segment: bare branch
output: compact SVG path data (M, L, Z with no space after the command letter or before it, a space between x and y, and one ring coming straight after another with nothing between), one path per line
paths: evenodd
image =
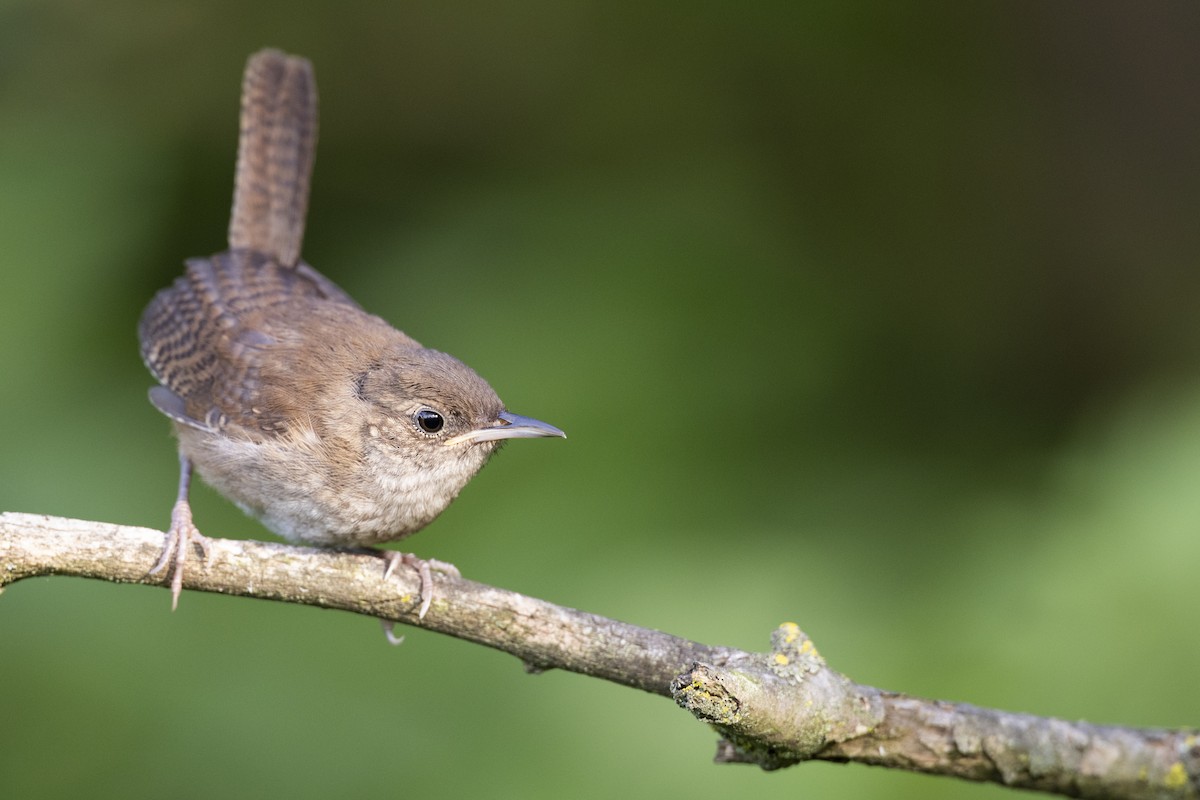
M439 576L432 609L423 621L417 619L419 579L403 569L384 581L382 559L374 553L321 550L254 541L212 539L208 557L185 575L185 588L334 608L427 628L511 653L535 671L559 667L668 697L714 727L723 737L716 756L719 762L749 762L772 770L811 759L865 763L1086 798L1200 798L1200 732L1098 726L915 698L860 685L829 668L800 628L788 622L774 632L769 654L705 645L458 578ZM163 547L163 533L149 529L25 514L0 513L0 587L35 575L67 575L127 583L163 584L162 578L147 575Z

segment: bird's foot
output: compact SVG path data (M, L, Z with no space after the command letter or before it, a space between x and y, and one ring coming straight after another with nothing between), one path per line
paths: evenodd
M433 597L432 569L455 578L461 577L460 571L452 564L432 559L422 559L410 553L401 553L393 551L380 551L387 562L384 574L384 579L390 578L398 565L402 564L416 570L420 579L420 592L422 601L418 613L419 619L423 619L430 608ZM389 641L394 638L394 634L389 636Z
M192 544L197 545L201 550L203 560L209 556L209 539L201 534L193 523L191 509L186 499L179 499L173 507L170 527L166 534L166 538L162 552L158 560L148 573L154 575L164 571L173 560L174 566L171 575L172 610L176 610L181 592L185 563Z

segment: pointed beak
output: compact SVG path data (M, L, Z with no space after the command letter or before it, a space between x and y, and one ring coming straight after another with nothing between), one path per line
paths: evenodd
M449 443L456 444L462 442L474 444L482 442L517 438L566 437L564 432L553 425L531 418L504 411L498 415L498 421L495 425L466 432L450 439Z

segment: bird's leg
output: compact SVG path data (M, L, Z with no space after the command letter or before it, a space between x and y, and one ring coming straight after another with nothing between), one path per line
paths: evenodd
M179 456L180 460L180 477L177 498L172 510L171 523L161 555L148 574L153 575L162 571L174 560L171 582L172 602L172 610L176 610L181 590L185 563L191 543L201 547L204 559L209 555L209 539L200 534L194 524L188 499L192 469L191 461L181 452Z
M384 579L390 578L399 563L417 570L420 580L420 589L422 601L418 614L419 619L423 619L430 607L433 597L433 584L431 570L435 570L454 577L461 577L460 571L452 564L432 559L422 559L410 553L401 553L393 551L384 550L379 551L387 563L384 574ZM393 634L389 636L389 642L394 638Z

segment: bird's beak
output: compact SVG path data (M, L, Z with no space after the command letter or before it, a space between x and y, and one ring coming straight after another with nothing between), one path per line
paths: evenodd
M556 427L544 422L505 411L498 415L498 421L495 425L462 433L448 440L450 444L465 443L475 443L516 438L566 437L565 433Z

